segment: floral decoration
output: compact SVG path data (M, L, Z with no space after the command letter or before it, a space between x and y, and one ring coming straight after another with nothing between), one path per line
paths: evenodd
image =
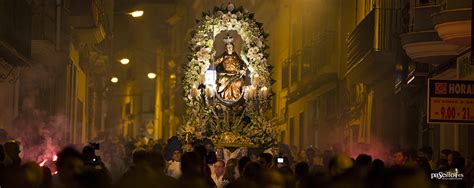
M182 140L191 141L204 138L218 138L222 134L232 132L239 135L239 140L251 140L252 144L259 145L272 145L276 140L277 135L273 122L264 115L269 106L271 95L266 92L267 88L272 88L271 71L267 61L268 57L266 51L268 47L265 42L268 35L264 31L261 23L256 22L252 13L250 13L242 7L235 8L232 3L225 7L215 7L212 12L203 13L202 19L197 21L197 26L192 34L192 38L190 42L190 53L188 57L189 62L184 66L184 74L183 85L185 93L185 100L187 107L185 119L186 123L178 130L178 135ZM264 94L259 90L258 94L247 95L246 104L244 112L245 116L250 117L250 122L238 121L232 125L218 117L213 113L207 101L202 98L198 88L203 85L206 71L209 67L215 54L213 49L214 39L219 33L228 31L236 31L243 41L240 55L248 66L251 73L252 83L251 88L257 89L264 88Z

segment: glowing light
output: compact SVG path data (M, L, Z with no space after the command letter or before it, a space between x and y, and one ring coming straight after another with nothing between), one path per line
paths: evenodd
M56 154L53 156L53 160L54 162L57 161L57 157L58 158Z
M156 78L157 75L155 73L151 72L147 74L148 78L152 79Z
M117 83L118 82L118 78L116 77L112 77L110 81L113 83Z
M42 161L39 165L39 166L43 167L44 165L48 160L46 159Z
M407 84L410 84L415 78L415 76L411 77L407 82Z
M128 58L124 58L120 60L120 63L124 65L129 64L130 60Z
M53 175L57 175L58 173L58 171L56 171L51 174Z
M131 16L137 18L135 17L139 17L143 16L144 12L145 11L140 10L134 11L128 14L131 15Z
M216 84L217 74L216 70L206 70L205 75L205 83L206 85L211 84Z

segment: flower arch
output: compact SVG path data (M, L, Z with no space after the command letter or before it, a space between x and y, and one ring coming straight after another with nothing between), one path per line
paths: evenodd
M212 12L203 13L202 19L197 21L197 26L192 34L192 38L190 42L190 53L188 57L189 62L185 65L184 70L185 73L183 83L187 108L185 120L186 122L178 131L178 135L183 140L188 141L205 138L210 138L218 142L224 142L221 137L225 134L227 138L231 132L235 133L233 142L238 143L260 145L270 145L274 143L276 139L276 131L271 120L264 116L264 112L268 109L271 96L268 91L272 84L271 73L271 69L267 61L268 55L266 51L268 47L265 42L268 35L264 31L261 23L256 22L254 18L254 14L250 13L242 7L236 8L230 3L227 7L215 7ZM251 118L251 123L243 123L243 121L232 126L232 130L225 125L225 121L213 115L212 110L208 103L200 95L200 91L205 81L206 71L212 63L215 52L213 48L215 37L222 32L228 32L235 30L242 40L242 45L240 55L250 70L251 85L249 90L245 92L246 99L245 116ZM208 92L207 89L202 92Z

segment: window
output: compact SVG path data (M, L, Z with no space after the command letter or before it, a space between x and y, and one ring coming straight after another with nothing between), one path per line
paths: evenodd
M299 116L299 148L302 149L303 149L304 145L305 129L305 121L304 112L301 112Z
M290 119L289 127L290 131L290 146L293 146L294 144L294 133L295 135L294 126L295 126L294 123L295 123L294 121L294 117L293 117L291 118Z
M289 60L285 60L282 65L282 80L281 78L282 82L281 82L282 84L282 89L284 89L288 87L289 85Z
M333 91L328 92L326 99L327 99L327 117L330 117L335 116L336 112L336 97L337 93L336 90L331 90Z
M75 135L76 135L75 143L77 144L82 143L82 137L83 113L83 102L78 99L76 99L77 103L76 101L77 106L76 111L76 126L75 124L76 131Z
M290 79L292 84L298 81L298 57L297 55L293 55L291 58L290 67L291 65L291 74Z

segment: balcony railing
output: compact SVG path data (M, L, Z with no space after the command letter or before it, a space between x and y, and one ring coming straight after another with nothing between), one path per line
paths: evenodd
M369 13L359 24L353 32L349 35L347 40L348 50L348 57L347 70L350 70L367 56L369 53L381 51L390 51L396 43L393 42L401 23L400 10L398 9L392 9L376 8Z

